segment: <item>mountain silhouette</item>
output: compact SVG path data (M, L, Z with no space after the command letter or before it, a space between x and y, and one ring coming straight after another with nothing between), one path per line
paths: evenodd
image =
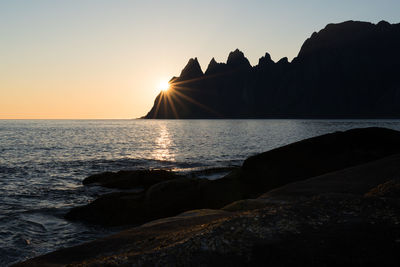
M170 119L179 118L186 119L209 118L400 118L400 24L390 24L384 20L376 24L365 22L348 21L337 24L329 24L318 33L314 32L303 44L298 55L290 63L286 57L275 63L267 52L255 67L251 65L243 53L238 49L230 53L226 63L217 63L213 57L204 74L197 59L190 59L179 77L173 77L170 81L171 89L158 95L151 110L142 118Z

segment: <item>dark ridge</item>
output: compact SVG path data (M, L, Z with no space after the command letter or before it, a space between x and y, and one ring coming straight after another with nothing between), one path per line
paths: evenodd
M265 67L265 66L273 64L274 62L271 58L270 54L268 53L266 53L265 56L261 57L259 60L259 62L257 66L260 67Z
M191 58L188 62L184 69L182 71L179 78L183 80L186 79L190 79L198 77L203 75L203 73L201 69L201 67L197 59L198 58Z
M226 63L218 63L212 58L204 75L196 58L191 59L178 78L171 81L172 89L167 93L168 97L157 96L153 107L144 118L183 118L187 119L202 118L367 118L400 118L400 76L398 72L400 65L400 24L392 24L382 21L377 24L355 21L348 21L337 24L329 24L323 29L314 33L303 44L297 57L290 62L285 57L274 63L268 53L259 59L258 65L252 67L243 53L238 49L230 53Z
M246 69L246 68L250 69L251 67L251 65L247 58L245 57L243 52L238 49L234 50L236 51L230 52L230 53L227 60L227 65L232 67L235 68L242 68Z
M226 71L226 64L224 63L217 63L214 58L212 58L209 64L205 73L206 75L210 75L223 72Z

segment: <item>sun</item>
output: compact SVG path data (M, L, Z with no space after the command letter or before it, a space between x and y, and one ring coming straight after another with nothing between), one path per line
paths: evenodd
M163 81L159 83L159 89L164 92L168 91L170 87L170 85L168 81Z

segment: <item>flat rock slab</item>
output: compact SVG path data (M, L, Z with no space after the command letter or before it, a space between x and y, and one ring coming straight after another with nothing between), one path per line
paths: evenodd
M368 194L376 188L383 187L378 192L392 192L398 188L398 182L400 154L384 159L313 178L270 191L259 199L243 200L245 205L231 204L225 210L238 211L232 212L213 210L195 210L186 212L174 217L160 219L106 238L74 247L61 250L20 263L16 266L81 266L219 266L223 264L231 266L296 266L300 265L319 266L357 265L362 266L398 266L400 259L398 252L400 248L400 198L395 194L381 195ZM323 181L331 186L325 187Z
M114 255L128 253L140 254L149 251L157 251L177 243L183 242L190 236L202 232L206 228L213 224L217 224L233 215L227 212L208 210L200 210L198 211L193 211L192 214L183 214L179 216L153 222L141 227L136 227L105 238L73 247L59 250L15 265L13 266L64 266L70 264L74 265L88 261L95 261L100 258L106 259Z
M156 223L132 229L107 238L71 248L61 250L20 263L16 266L72 266L249 266L398 266L400 259L398 253L400 246L400 203L398 199L387 200L380 198L368 198L351 196L338 198L327 195L310 198L305 201L294 201L284 204L277 204L261 209L236 213L212 213L207 215L183 218Z
M400 177L400 155L395 155L386 158L364 164L312 178L294 183L288 184L279 188L269 191L258 198L263 199L279 199L307 197L324 194L353 194L362 195L367 193L375 187L388 181Z
M297 142L253 156L245 160L241 169L240 177L242 182L252 188L253 193L259 191L261 194L284 185L313 177L373 161L392 155L400 153L400 132L393 130L382 128L373 128L354 129L342 132L337 132L323 135L307 139Z

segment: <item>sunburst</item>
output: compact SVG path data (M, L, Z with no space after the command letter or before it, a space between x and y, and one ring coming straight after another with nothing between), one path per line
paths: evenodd
M184 85L204 79L205 77L201 77L193 79L189 80L181 81L160 82L159 87L158 87L161 91L157 102L155 111L154 118L158 117L158 115L160 108L163 109L164 113L169 109L172 111L174 117L178 120L179 116L176 104L184 107L183 99L209 112L214 114L218 117L223 117L223 116L211 108L205 105L200 103L191 97L185 94L186 91L191 91L191 88ZM213 75L206 78L210 78L219 75Z
M165 92L169 90L170 89L170 85L168 81L162 81L159 83L159 87L158 88L163 92Z

